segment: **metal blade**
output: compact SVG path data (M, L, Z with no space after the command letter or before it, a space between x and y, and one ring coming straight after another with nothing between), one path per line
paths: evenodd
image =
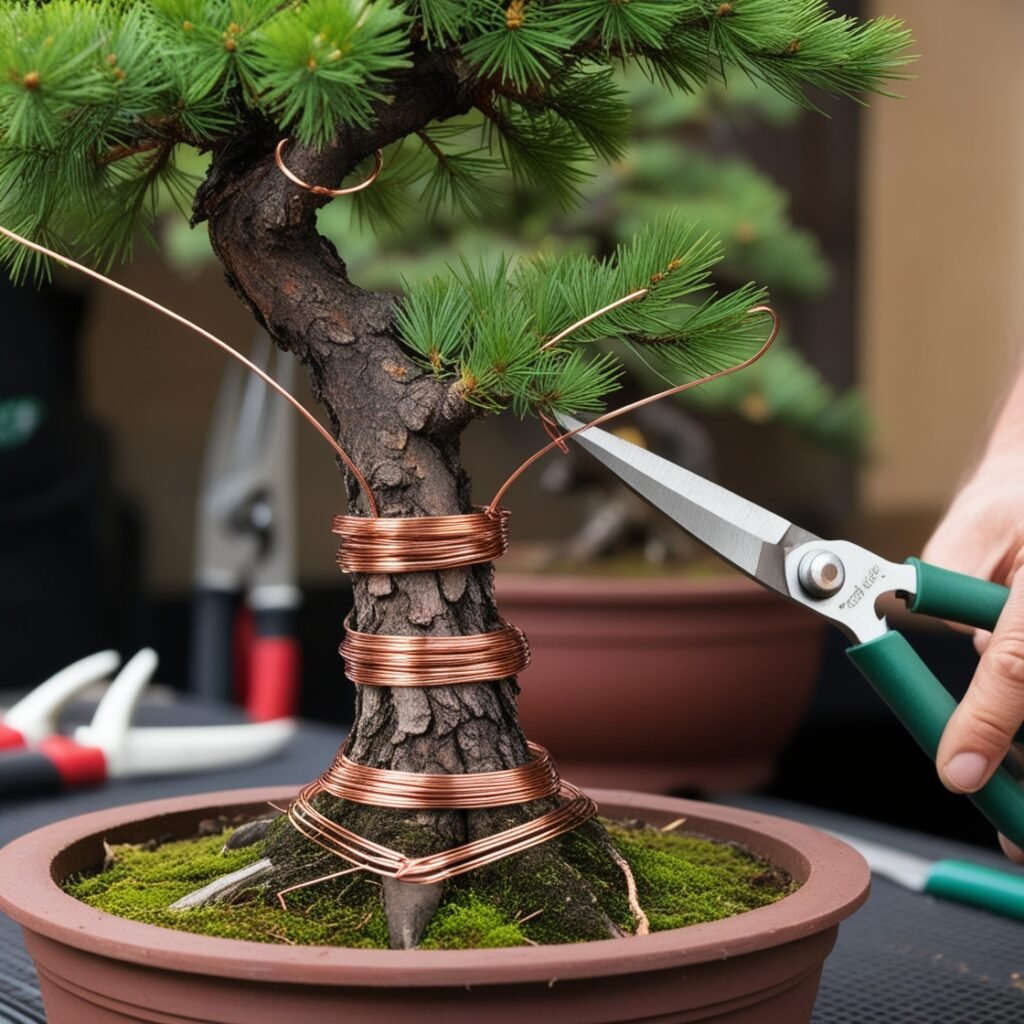
M667 460L596 427L574 435L572 439L616 474L632 490L666 514L696 539L741 571L768 587L786 596L790 595L784 569L786 550L818 538L777 515ZM558 416L560 424L568 430L583 426L581 422L566 416Z
M914 891L924 892L932 862L918 855L864 839L828 829L829 834L853 847L868 863L872 871Z

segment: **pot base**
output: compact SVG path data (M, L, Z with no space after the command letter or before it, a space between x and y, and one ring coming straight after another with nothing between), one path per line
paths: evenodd
M79 951L70 959L65 948L40 936L26 934L26 945L36 964L60 960L59 976L38 967L40 984L49 1024L166 1024L251 1024L291 1019L312 1021L342 1020L347 1024L378 1024L409 1020L419 1024L518 1024L529 1019L560 1024L681 1024L706 1020L719 1024L800 1024L810 1019L820 980L821 964L792 978L785 963L722 963L717 980L702 966L698 992L682 995L694 983L683 971L667 977L631 975L629 989L615 995L585 979L560 981L556 978L511 986L466 987L455 996L450 989L412 988L401 990L403 1004L397 1007L394 993L383 990L347 991L342 1003L335 992L311 990L308 986L228 983L223 978L190 979L186 990L176 977L155 982L152 972L138 967L128 974L121 964L112 972L101 959ZM823 961L832 948L838 931L837 925L785 955ZM762 986L766 974L784 975L775 985ZM633 985L643 986L642 996L632 991Z

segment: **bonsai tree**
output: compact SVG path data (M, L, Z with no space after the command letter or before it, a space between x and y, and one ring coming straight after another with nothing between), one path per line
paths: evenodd
M328 197L298 187L280 172L273 151L284 136L287 167L305 182L334 187L378 150L400 146L426 166L424 204L487 210L482 171L497 165L569 206L578 195L588 159L617 157L629 136L629 108L611 70L627 62L666 89L688 89L734 70L801 101L805 85L852 97L898 77L907 36L897 22L838 18L819 0L509 0L52 0L16 0L0 16L0 223L28 236L106 263L129 256L136 233L151 234L161 188L172 191L207 228L228 283L273 338L307 367L333 432L368 479L383 516L439 516L471 511L471 486L459 462L459 436L476 417L508 408L525 415L595 411L618 386L621 358L592 344L616 338L675 377L708 373L754 352L767 333L766 317L749 312L765 295L755 284L719 296L706 291L719 244L677 216L647 225L609 261L580 256L463 267L410 288L402 298L363 289L349 278L343 258L317 231L317 213ZM458 687L360 688L347 754L355 763L410 772L477 773L523 765L530 757L516 718L514 679ZM354 579L354 626L365 633L460 636L499 628L488 566ZM323 799L319 812L379 843L417 854L451 847L537 816L536 803L483 811L395 811ZM540 878L572 906L575 938L615 933L562 844L555 841L521 854L515 869ZM261 893L337 871L338 861L286 827L271 835ZM440 899L440 886L387 881L383 889L392 944L412 945ZM542 351L543 344L578 319L642 287L647 293ZM182 175L175 160L180 146L211 154L208 170L199 184ZM7 242L0 254L15 277L41 270L33 256ZM366 496L347 478L350 511L366 514ZM365 200L385 209L389 189L366 189ZM476 129L471 149L463 143L467 117Z

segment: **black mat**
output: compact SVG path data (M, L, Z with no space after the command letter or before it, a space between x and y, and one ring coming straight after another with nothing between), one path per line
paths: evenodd
M908 892L878 878L867 905L842 927L836 949L827 963L812 1024L1024 1024L1024 924ZM0 843L58 819L113 805L201 791L273 784L298 784L308 781L329 762L340 740L339 729L308 724L287 755L256 767L174 779L119 781L97 790L9 805L0 812ZM965 856L1000 867L1009 867L997 853L967 847L804 807L744 797L734 802L856 834L934 857ZM0 1021L4 1024L41 1024L45 1021L33 968L23 946L18 927L0 915ZM176 722L216 721L226 716L184 706L173 710ZM147 719L167 721L168 712L147 708Z

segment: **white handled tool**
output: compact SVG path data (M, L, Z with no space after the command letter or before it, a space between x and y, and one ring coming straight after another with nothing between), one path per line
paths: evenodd
M210 770L259 761L280 751L295 733L296 723L290 719L239 725L184 727L131 727L131 721L141 696L156 670L159 658L151 648L143 648L123 666L100 701L90 724L77 728L73 739L55 732L57 714L68 701L111 672L119 663L115 652L104 652L81 660L49 679L4 715L0 740L11 739L7 746L29 748L0 752L0 795L22 795L61 791L69 787L101 783L109 778L174 774Z

